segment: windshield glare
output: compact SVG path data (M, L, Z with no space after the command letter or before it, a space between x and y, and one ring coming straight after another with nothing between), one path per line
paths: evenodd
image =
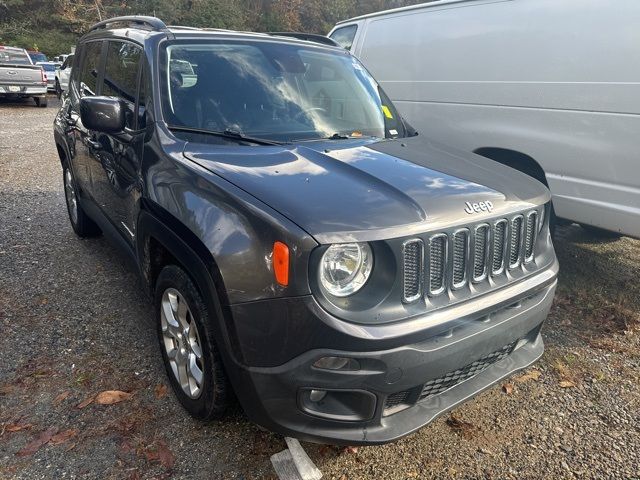
M271 42L212 42L197 44L175 43L166 47L162 69L164 76L162 98L165 120L171 125L215 131L231 130L244 135L280 141L295 141L325 138L364 137L392 138L405 136L404 127L396 110L377 84L356 59L349 54L319 47Z

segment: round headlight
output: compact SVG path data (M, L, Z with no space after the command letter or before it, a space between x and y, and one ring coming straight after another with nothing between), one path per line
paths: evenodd
M332 295L338 297L346 297L360 290L368 280L373 264L373 257L371 249L367 243L332 244L325 252L321 261L320 279L323 287Z

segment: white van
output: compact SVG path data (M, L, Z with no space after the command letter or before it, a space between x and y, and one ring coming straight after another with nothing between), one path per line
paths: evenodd
M640 238L640 1L570 0L445 0L367 15L339 23L329 35L361 59L411 124L423 135L435 140L475 152L528 173L551 187L556 216L582 224Z

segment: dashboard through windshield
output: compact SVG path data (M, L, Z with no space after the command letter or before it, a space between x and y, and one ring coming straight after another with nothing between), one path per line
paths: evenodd
M375 81L355 58L347 52L317 46L267 41L206 41L193 42L177 41L165 46L162 62L162 100L164 117L169 125L219 132L232 131L243 135L285 142L331 138L335 139L361 137L394 138L406 136L405 126L394 106Z

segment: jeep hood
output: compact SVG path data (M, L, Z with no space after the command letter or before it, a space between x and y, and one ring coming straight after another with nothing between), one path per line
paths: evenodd
M300 143L294 145L226 147L187 143L183 152L186 157L244 190L299 225L321 243L334 243L348 241L368 241L393 238L470 223L543 204L550 199L549 192L541 183L522 173L477 155L460 151L434 143L420 137L374 142L346 140ZM493 206L492 211L466 212L467 203L488 202Z

